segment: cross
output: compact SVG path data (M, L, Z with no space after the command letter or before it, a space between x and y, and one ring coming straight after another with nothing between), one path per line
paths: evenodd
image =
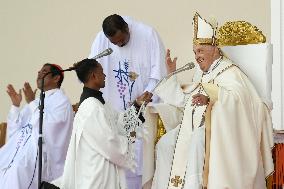
M180 179L180 176L175 176L175 178L171 178L171 184L172 182L174 187L178 187L179 184L182 184L182 180L184 179Z
M131 137L136 138L136 132L135 131L131 131L130 134Z

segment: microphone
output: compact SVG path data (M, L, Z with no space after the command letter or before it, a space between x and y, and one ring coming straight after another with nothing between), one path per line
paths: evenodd
M109 48L105 50L98 54L92 58L90 59L96 59L100 58L104 56L110 55L113 51L111 48Z
M47 75L52 73L53 74L57 74L61 73L63 76L63 72L66 72L75 70L76 68L75 63L74 66L70 67L67 69L61 70L51 71L45 74L44 77L47 76ZM90 58L92 59L96 59L100 58L104 56L110 55L113 51L111 48L109 48L105 50L95 56L96 57Z
M188 63L182 67L178 69L164 77L159 81L151 92L152 94L155 90L162 82L163 81L168 79L174 75L175 75L181 72L192 69L196 66L195 65L193 62L190 62Z
M77 68L74 66L72 67L67 68L69 69L59 70L53 70L49 72L48 72L42 77L45 77L50 74L59 74L63 75L63 72L66 72L75 70Z
M63 72L69 71L72 71L76 69L76 67L72 66L74 67L69 67L68 69L60 70L61 74Z
M171 76L184 71L192 69L196 66L195 65L193 62L190 62L188 63L182 67L178 69L166 76L166 79L170 78Z

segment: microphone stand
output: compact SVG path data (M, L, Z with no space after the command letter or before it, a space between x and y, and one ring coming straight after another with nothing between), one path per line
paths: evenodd
M38 166L38 189L41 189L42 177L42 150L43 140L42 129L43 123L44 105L45 94L44 89L44 80L46 76L52 73L53 72L48 72L42 77L41 84L40 103L39 108L40 112L39 121L39 132L38 145L39 151L38 149L39 156L38 154L39 159Z
M39 132L38 145L39 151L38 149L39 156L38 154L39 159L38 166L39 164L38 171L38 189L41 189L42 179L42 150L43 138L42 129L43 123L44 105L45 94L44 89L44 80L46 76L55 72L48 72L42 77L40 91L41 89L40 98L40 103L39 108L40 112L39 121ZM56 72L57 73L69 71L71 71L75 69L75 67L70 67L70 68Z

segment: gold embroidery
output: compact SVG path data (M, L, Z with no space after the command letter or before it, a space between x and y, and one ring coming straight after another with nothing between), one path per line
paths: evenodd
M129 77L131 81L135 81L136 79L139 75L137 73L133 72L129 72Z
M130 134L130 136L136 138L136 132L135 131L131 131Z
M202 18L201 17L201 16L196 12L193 18L194 32L193 30L194 34L193 43L195 45L202 44L206 44L215 45L216 41L215 36L216 38L216 30L217 28L215 27L210 23L206 20ZM198 29L198 17L199 17L212 27L212 28L214 32L214 36L211 37L213 38L199 38L197 37Z
M180 176L176 176L175 174L175 177L171 179L171 184L172 182L174 187L178 187L178 185L183 183L183 179L180 178Z
M157 122L157 135L155 143L156 144L159 140L166 132L164 125L160 116L161 115L158 115Z

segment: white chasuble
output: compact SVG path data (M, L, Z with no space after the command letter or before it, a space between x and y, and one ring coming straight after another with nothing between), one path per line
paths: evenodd
M183 114L181 124L177 127L171 130L167 130L167 132L160 140L157 144L157 152L156 156L157 160L156 170L152 187L153 189L172 188L182 188L185 183L187 188L197 188L201 186L202 182L202 175L204 159L204 122L206 106L191 106L192 95L199 93L206 95L201 85L197 84L193 84L187 89L185 93L180 88L176 81L176 77L172 77L164 84L160 85L156 92L165 102L183 109ZM171 94L169 99L165 97L169 93L161 92L165 90L172 91L176 94ZM184 182L184 180L189 180L189 182Z
M266 188L265 183L265 177L269 175L273 170L271 151L273 145L271 121L269 111L256 92L246 75L235 66L233 65L231 61L224 57L220 59L219 63L207 73L203 74L201 82L195 85L201 86L204 91L210 98L210 103L207 110L204 115L205 108L198 113L191 105L191 100L186 103L194 93L185 94L174 85L174 79L170 79L160 86L156 92L165 102L173 105L185 107L183 117L180 126L170 131L161 138L157 145L157 160L156 169L153 181L152 189L176 188L193 189L198 189L205 185L210 189L226 189L224 188L237 189L243 188L250 189L257 189ZM176 95L172 97L166 97L165 90L170 92L171 89L175 91ZM205 125L200 127L198 123L202 123L202 117L205 117ZM198 129L194 129L197 125Z

